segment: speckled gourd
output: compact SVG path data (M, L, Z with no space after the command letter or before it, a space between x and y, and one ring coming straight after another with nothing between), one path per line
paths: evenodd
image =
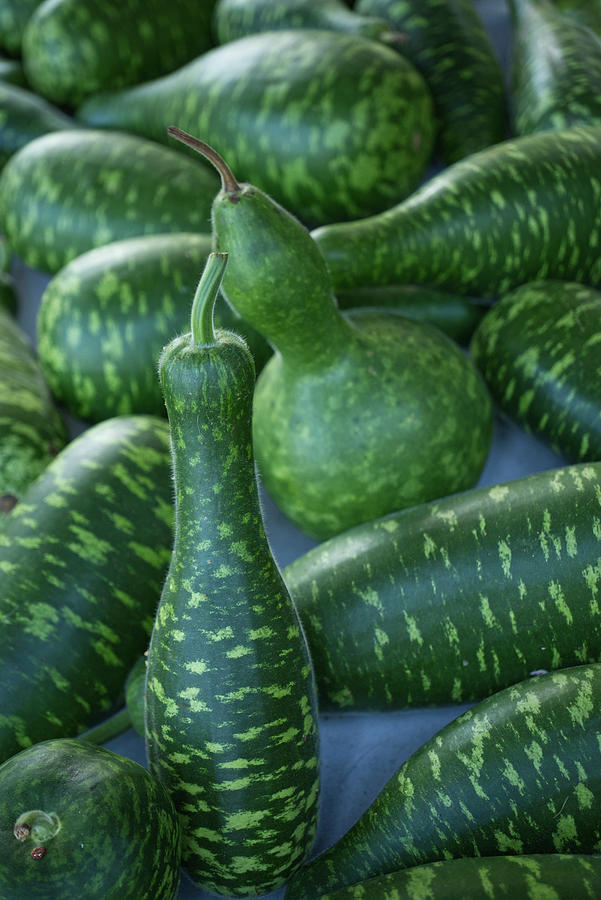
M14 250L29 266L55 273L74 258L91 249L127 237L178 232L209 233L211 202L218 189L218 181L208 168L200 168L169 149L135 136L116 132L80 129L47 134L32 141L11 157L0 176L0 227Z
M440 285L450 291L482 297L496 296L526 282L541 279L571 280L593 285L601 283L601 129L584 126L515 138L468 157L433 177L404 202L377 216L320 228L312 234L326 260L335 291L349 287L372 284L409 283Z
M601 546L601 462L542 472L503 484L479 488L367 522L333 538L298 558L283 573L301 617L313 659L321 709L385 710L476 700L527 677L533 672L601 661L601 611L598 604Z
M223 186L213 205L214 246L231 255L222 288L231 305L278 349L262 371L255 389L253 420L255 451L263 482L278 505L294 523L313 537L324 538L389 511L474 485L490 450L491 414L489 397L472 365L455 344L438 331L404 317L381 313L341 314L332 295L325 264L314 242L296 219L255 186L237 183L224 162L208 146L173 128L172 132L210 157L222 173Z
M90 95L139 83L168 73L208 50L211 45L211 19L215 0L178 0L174 3L155 0L58 0L41 4L28 21L23 34L23 61L28 81L36 92L59 104L75 107Z
M128 90L90 99L78 112L82 121L94 127L119 128L165 142L167 127L174 122L187 131L202 136L220 150L240 176L265 190L308 225L339 221L381 211L408 194L420 180L430 157L435 128L431 96L420 73L394 50L363 37L331 31L292 29L249 36L218 47L171 75Z
M405 37L401 50L423 75L433 95L437 117L440 121L439 143L441 155L448 164L503 140L506 135L507 106L501 68L491 42L472 0L359 0L354 9L363 14L380 16Z
M234 333L213 330L212 312L227 255L211 254L195 295L190 332L172 341L162 353L159 371L171 428L176 500L175 544L148 651L146 691L146 742L150 768L169 788L183 825L183 865L190 878L209 891L230 896L253 896L281 886L309 854L316 828L319 772L316 695L311 663L298 616L272 556L263 528L252 450L251 421L254 375L252 358L244 342Z
M181 833L175 809L164 787L139 764L107 749L68 739L55 739L39 743L17 754L0 766L0 896L12 900L68 900L83 895L88 900L173 900L177 895L180 871Z
M601 663L537 676L501 691L467 711L428 741L399 768L370 806L340 841L301 869L289 882L286 900L309 900L366 878L438 860L460 857L563 852L596 855L601 849L601 821L599 815L601 780Z
M6 306L0 304L0 530L3 526L2 521L18 502L27 488L46 467L67 441L66 427L55 406L30 342L11 314L14 303L13 284L3 272L0 276L0 293L6 297Z
M0 681L3 687L0 714L0 761L35 742L54 737L73 736L84 731L119 701L128 670L146 648L171 551L173 515L168 426L163 419L142 416L114 418L92 428L70 443L32 484L0 532Z
M176 233L124 239L87 252L73 260L50 281L43 293L37 319L38 350L41 367L55 397L79 418L96 421L116 415L139 413L163 415L165 410L157 374L158 358L165 344L189 325L190 300L211 247L211 237L207 234ZM215 316L220 327L236 328L249 344L258 370L271 355L271 349L261 335L242 321L220 296Z
M494 401L504 413L548 444L556 453L573 462L601 460L601 361L599 353L601 338L601 292L575 283L541 281L524 285L507 295L486 314L472 339L471 355L489 386Z
M0 169L13 154L32 140L49 132L77 128L77 123L59 109L23 87L0 81Z
M521 135L581 125L601 126L601 38L585 26L573 21L556 8L551 0L510 0L513 28L513 45L511 83L511 105L514 134Z

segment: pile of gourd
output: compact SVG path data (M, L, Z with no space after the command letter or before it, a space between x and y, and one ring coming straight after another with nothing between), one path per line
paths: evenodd
M182 868L199 888L221 896L251 897L287 886L288 898L592 898L601 896L601 295L601 30L601 0L507 0L513 30L511 76L507 84L479 15L485 3L459 0L302 0L0 0L0 232L0 831L0 900L175 898ZM320 807L319 711L380 711L478 700L409 757L343 839L310 862ZM491 447L494 408L548 444L566 465L493 487L476 487ZM256 471L281 512L318 545L280 572L265 534ZM36 352L17 321L11 255L51 276L38 309ZM144 735L149 770L98 745L131 724ZM69 441L78 421L91 426Z

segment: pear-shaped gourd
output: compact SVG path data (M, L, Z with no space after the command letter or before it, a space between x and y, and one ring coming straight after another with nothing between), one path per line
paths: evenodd
M277 351L256 382L253 424L256 457L265 485L283 511L303 530L316 538L325 538L368 519L474 485L487 457L491 436L491 406L486 389L472 364L452 341L436 330L397 315L340 313L332 295L325 263L317 247L300 222L253 185L239 185L225 163L211 148L177 129L169 131L207 156L221 172L223 186L212 206L216 248L230 253L231 264L224 280L224 293L234 308L271 342Z

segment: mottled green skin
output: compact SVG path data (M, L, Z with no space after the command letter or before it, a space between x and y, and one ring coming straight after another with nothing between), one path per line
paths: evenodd
M523 135L580 125L601 126L601 39L588 28L566 17L548 0L511 0L514 39L513 44L511 103L514 134Z
M211 235L178 233L131 238L94 249L74 259L55 276L45 289L38 314L37 330L40 364L54 395L78 418L96 421L112 416L135 413L164 414L165 410L157 374L158 359L164 344L189 327L191 300L211 247ZM271 349L261 336L232 312L221 297L216 315L218 324L235 327L240 323L240 333L250 338L258 369L271 355Z
M12 55L21 55L23 33L28 20L43 0L0 0L0 46Z
M308 900L363 879L424 863L450 858L555 852L593 854L601 852L600 792L601 788L601 664L572 668L528 679L481 702L442 729L403 764L367 810L339 842L292 877L286 899Z
M601 292L574 283L552 282L537 282L525 285L508 295L489 312L473 336L471 347L472 357L485 378L495 402L502 411L545 442L558 454L573 462L601 459L601 359L599 353L601 338Z
M167 140L166 127L173 124L211 144L228 162L238 177L258 185L309 225L343 220L381 211L408 194L420 180L431 153L435 127L430 94L421 75L395 51L362 37L329 31L295 29L250 36L215 49L170 76L129 90L92 99L80 109L80 118L91 126L121 128L162 141Z
M85 896L86 900L173 900L177 896L181 842L179 823L171 799L161 784L137 763L103 748L75 740L56 739L43 742L19 753L0 767L0 896L16 900L67 900ZM36 840L33 833L21 841L13 835L13 827L22 814L31 811L53 813L60 820L60 830L53 836ZM47 848L42 860L31 859L31 850L40 845Z
M20 61L0 57L0 80L3 82L15 84L24 87L26 84L24 75Z
M125 685L125 701L131 725L143 738L145 733L144 722L145 689L146 671L146 655L142 655L136 662L128 674Z
M0 176L0 226L14 251L30 266L54 273L80 254L113 241L140 235L180 232L210 232L210 204L219 185L211 171L151 141L121 133L80 129L45 135L29 143L10 159Z
M171 425L176 497L176 538L172 561L161 599L148 656L146 699L147 749L151 770L165 782L172 794L184 828L183 865L190 878L207 890L229 896L253 896L281 886L307 856L314 839L317 814L318 774L317 705L311 664L298 616L272 556L264 533L256 483L251 440L251 413L254 376L251 357L239 337L220 331L214 345L196 346L187 334L170 343L161 358L160 375Z
M66 447L31 486L0 533L0 571L3 575L0 602L0 680L2 687L0 718L0 760L42 739L78 735L119 700L128 671L146 647L171 551L173 517L167 424L158 418L141 416L115 418L92 428Z
M469 858L431 863L374 878L323 896L319 900L419 900L495 900L502 898L525 900L569 900L590 898L596 900L601 879L601 857L581 854L549 854Z
M159 0L74 0L52 0L41 5L32 16L23 34L23 62L27 78L35 91L57 103L75 107L88 97L102 91L117 89L158 77L174 70L209 49L212 44L210 29L214 0L180 0L170 3Z
M313 28L340 31L356 34L375 40L392 39L392 31L384 19L359 15L349 9L342 0L287 0L277 3L272 0L217 0L214 12L213 21L214 32L218 43L223 44L246 36L253 33L294 28Z
M470 701L485 696L527 677L530 672L601 661L601 616L599 591L601 582L601 464L589 464L544 472L494 487L480 488L368 522L311 550L286 568L285 580L298 608L311 650L322 708L378 710Z
M313 234L327 262L334 290L369 284L418 283L444 286L450 292L485 297L497 295L528 281L553 278L594 284L601 283L601 129L582 127L514 138L452 165L420 188L406 201L381 214L355 222L320 228Z
M441 155L448 164L503 140L506 135L507 108L501 69L489 37L471 0L359 0L355 7L358 12L382 17L406 38L401 50L423 75L433 95L437 116L441 123L439 141Z
M12 317L11 311L0 306L0 520L9 512L35 478L43 471L67 440L66 428L54 405L39 365L28 339ZM7 299L14 298L10 280L2 274L0 284L1 294L7 293Z
M480 302L432 288L410 285L385 285L361 287L337 292L336 297L340 308L345 309L368 307L390 310L438 328L457 342L466 343L488 308Z
M0 80L0 169L12 155L32 140L49 132L75 128L77 123L45 100L28 90Z
M279 506L297 526L316 538L325 538L387 512L472 486L476 482L487 457L491 438L491 405L486 390L470 361L445 335L418 322L384 312L341 315L331 294L327 271L317 247L298 221L256 188L246 184L233 195L221 191L213 205L213 219L216 248L231 254L222 289L232 306L278 350L261 373L255 391L253 423L255 451L263 482Z

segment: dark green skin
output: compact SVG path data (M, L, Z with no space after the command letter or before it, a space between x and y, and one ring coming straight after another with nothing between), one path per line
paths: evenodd
M173 518L167 424L158 418L141 416L115 418L92 428L67 446L33 484L11 515L0 537L0 570L3 576L0 603L0 679L3 691L0 718L0 760L35 742L53 737L73 736L84 731L119 701L128 671L146 647L170 555Z
M0 84L0 167L1 169L13 154L34 139L49 132L76 128L77 123L47 101L26 89L2 80Z
M525 285L508 295L487 314L472 339L471 355L487 382L497 406L529 432L538 436L558 454L573 462L601 460L601 362L598 349L601 338L601 292L574 283L552 282L538 282Z
M431 99L424 81L412 65L391 49L362 37L330 31L294 29L249 36L213 50L168 77L129 90L91 99L78 111L83 122L96 127L120 128L166 142L166 128L174 124L210 143L222 154L240 177L261 187L308 225L339 221L381 211L405 196L418 184L430 157L435 129Z
M573 668L528 679L481 702L442 729L403 764L368 809L340 841L293 876L286 894L287 900L309 900L364 879L424 863L460 857L563 852L595 855L601 850L601 820L599 814L599 793L601 789L601 664Z
M26 83L21 64L19 61L6 58L0 56L0 81L13 84L20 86L25 87Z
M144 717L145 695L146 665L146 655L142 655L136 662L128 674L125 685L125 702L131 725L140 736L144 737Z
M340 309L352 309L366 307L389 310L436 327L459 343L467 343L477 325L485 314L487 307L479 301L451 294L437 289L412 285L385 285L361 287L337 292L336 296Z
M297 526L320 540L387 512L473 486L485 462L491 441L491 406L486 390L471 363L452 341L437 330L398 315L364 311L355 316L338 312L321 253L299 222L253 185L242 185L235 191L222 190L214 200L213 221L216 247L231 254L222 289L232 306L278 350L260 374L255 391L253 425L256 456L264 484L278 505Z
M601 878L601 858L593 855L548 853L519 856L504 856L480 858L468 858L430 863L382 876L321 896L320 900L414 900L418 897L430 900L499 900L503 898L526 900L542 900L547 897L553 900L596 899Z
M0 176L0 226L14 251L31 267L55 273L71 260L92 248L129 237L174 232L210 232L210 204L219 186L212 172L151 141L126 134L82 129L45 135L31 142L10 159ZM157 186L149 191L149 183Z
M433 95L437 116L441 124L439 139L440 152L445 162L452 163L502 140L506 137L507 111L502 72L489 37L471 0L359 0L355 7L357 12L381 17L406 37L401 51L423 75Z
M114 90L159 77L174 70L208 50L211 45L211 19L215 0L178 0L174 3L166 3L162 0L67 0L55 0L50 3L43 3L32 16L23 34L23 62L27 78L35 91L59 104L75 107L88 97L101 91Z
M514 39L513 44L511 104L514 133L520 135L581 125L601 126L601 38L586 27L570 19L554 6L551 0L511 0Z
M75 740L56 739L40 743L17 754L0 766L0 896L14 900L66 900L85 895L86 900L175 900L178 890L181 835L177 816L170 797L161 784L138 763L103 748ZM16 822L22 823L22 813L36 813L24 818L33 831L22 839L15 837L13 830ZM32 858L32 851L41 845L47 851L41 859ZM49 821L44 812L57 818Z
M527 677L532 672L601 661L601 614L597 597L601 551L601 463L556 469L492 487L480 488L363 524L311 550L286 568L285 580L298 608L313 657L321 709L382 710L476 700Z
M312 28L341 31L360 35L375 40L390 42L394 40L393 34L385 19L359 15L349 9L342 0L287 0L277 3L272 0L217 0L213 17L213 25L217 43L222 44L259 32L297 28Z
M43 0L3 0L0 4L0 47L13 56L17 56L21 54L23 34L26 25L31 16Z
M160 602L148 656L146 699L147 751L151 770L169 787L184 828L183 865L190 878L207 890L229 896L253 896L280 887L307 856L314 839L317 814L318 770L317 703L311 664L298 616L272 556L264 531L256 483L251 438L251 419L254 376L252 358L240 337L219 331L212 342L198 346L188 334L174 340L161 356L160 375L171 426L176 499L176 537L171 565Z
M116 415L139 413L164 415L165 409L157 374L158 358L165 344L188 327L192 297L211 247L211 235L178 233L125 239L90 251L73 260L55 276L45 289L38 314L37 331L40 363L53 393L72 414L85 420L97 421ZM240 332L250 339L254 356L259 370L272 352L266 341L231 310L224 299L220 297L216 317L219 326L236 327L240 322Z
M0 306L0 523L13 508L29 486L46 467L67 441L66 428L54 404L40 367L28 338L14 320L9 309ZM3 274L0 277L0 294L7 296L7 300L15 299L9 277Z
M594 285L601 282L601 222L598 197L601 193L601 129L581 127L516 138L485 150L447 168L402 203L382 214L354 222L323 227L312 233L327 262L334 290L370 284L416 283L438 285L452 292L483 297L496 296L528 281L543 279L572 280Z

